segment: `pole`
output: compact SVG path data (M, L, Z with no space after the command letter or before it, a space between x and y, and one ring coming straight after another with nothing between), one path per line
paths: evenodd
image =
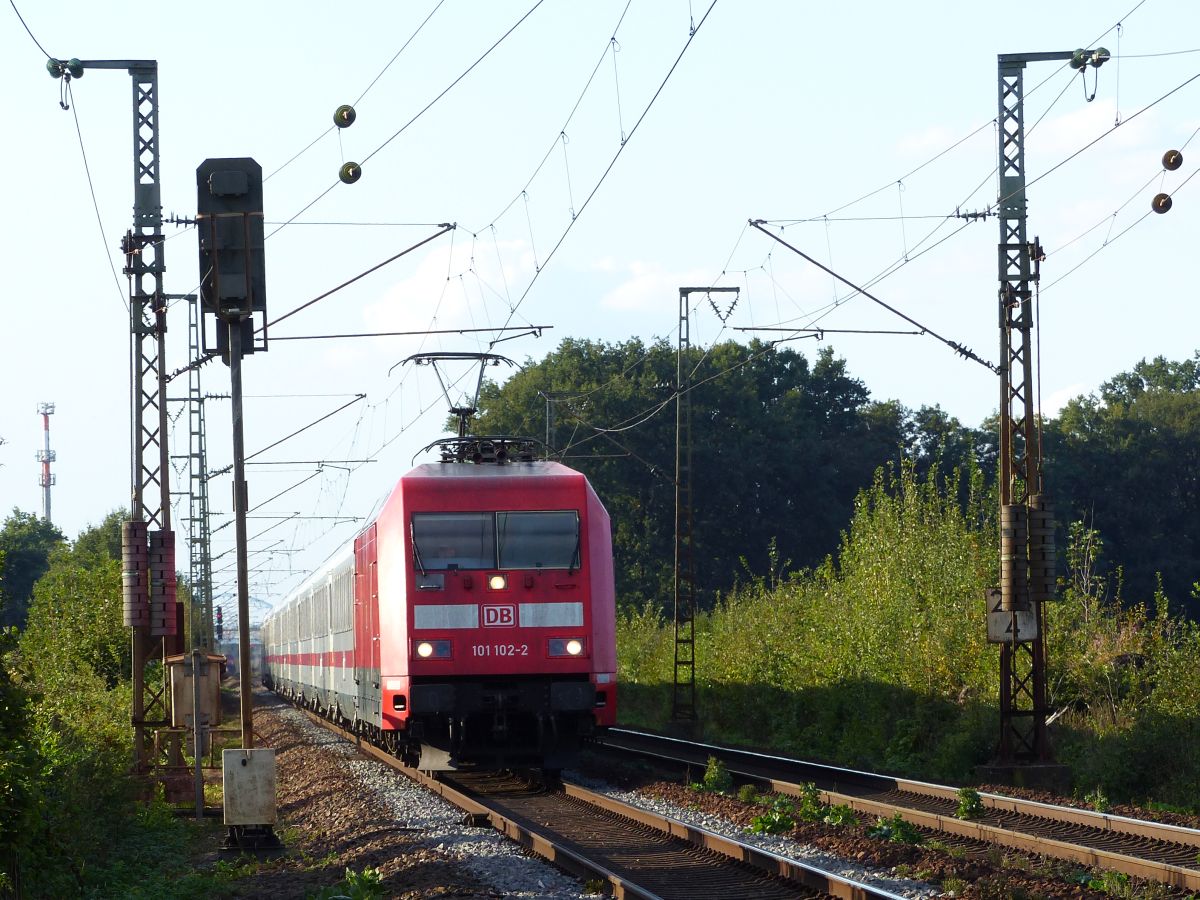
M254 748L251 696L247 529L246 521L247 499L244 456L242 364L242 321L234 317L227 320L230 361L233 444L234 512L235 517L239 651L240 706L243 750Z
M674 591L674 670L672 704L672 721L692 721L696 719L695 696L695 585L692 534L693 517L692 492L691 397L689 385L690 324L688 302L690 288L679 288L679 319L676 382L675 514Z
M192 688L194 747L194 780L196 809L195 814L197 821L203 820L204 812L203 773L202 763L205 725L202 721L201 710L201 678L204 655L200 649L193 649L191 654L192 660Z

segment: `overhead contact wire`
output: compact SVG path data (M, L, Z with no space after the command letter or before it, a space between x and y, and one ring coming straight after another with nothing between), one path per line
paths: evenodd
M380 152L418 120L435 104L454 88L540 7L546 0L538 0L533 6L477 59L424 107L374 150L363 159L361 165L367 162ZM269 234L268 238L277 233L317 203L342 182L338 179L283 224Z
M403 45L354 101L354 106L359 103L419 34L446 0L440 0L437 4ZM337 126L330 126L296 154L265 177L264 183L287 167L330 133ZM340 144L340 128L339 133L339 146Z
M569 222L564 231L511 310L509 316L503 324L507 326L536 283L541 272L555 255L611 172L621 155L659 97L717 2L713 0L710 5L686 42L657 89L632 127L626 139L619 147L606 168L578 211L577 215Z

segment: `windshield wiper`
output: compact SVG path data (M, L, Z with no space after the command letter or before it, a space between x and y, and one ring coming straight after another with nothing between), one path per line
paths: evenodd
M577 524L577 532L575 545L568 570L568 576L573 575L577 567L581 566L581 533Z
M413 534L413 550L414 560L423 577L427 574L421 556L418 545Z

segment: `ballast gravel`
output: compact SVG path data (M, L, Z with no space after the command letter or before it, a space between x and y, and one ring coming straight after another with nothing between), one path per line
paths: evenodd
M598 896L584 892L579 881L529 853L489 827L465 826L462 811L379 762L359 753L352 744L312 722L298 710L280 705L271 712L299 732L310 745L338 764L397 826L398 831L407 838L395 851L402 854L418 846L449 860L485 889L479 896L511 897L526 900L569 900ZM440 890L428 896L464 896L461 892L449 895ZM395 887L403 888L402 878Z
M755 834L722 817L690 809L636 792L617 789L600 780L588 778L576 772L566 771L564 778L596 792L612 798L755 847L820 870L910 898L924 898L941 896L940 887L923 882L893 877L875 868L859 865L817 848L777 835Z
M369 864L380 869L387 897L455 897L592 898L578 879L565 874L489 828L465 826L461 811L375 760L360 754L353 745L310 721L303 713L260 691L256 698L256 731L275 732L279 777L281 828L292 827L298 840L312 845L303 855L332 861L323 871L297 871L283 864L272 873L268 894L246 885L257 896L307 896L316 885L336 883L345 867L357 871ZM928 898L940 894L938 887L889 875L782 837L750 834L734 822L640 793L618 789L601 780L568 771L567 777L596 791L786 857L911 898ZM288 789L285 779L305 785ZM294 893L289 892L288 878L295 879ZM344 837L356 831L362 836Z

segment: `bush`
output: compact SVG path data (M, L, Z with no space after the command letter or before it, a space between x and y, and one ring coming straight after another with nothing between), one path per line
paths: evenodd
M732 779L724 762L716 757L709 756L704 777L704 785L706 790L721 793L729 793L732 789Z
M977 790L969 787L962 787L957 792L958 804L955 814L957 818L968 820L980 818L986 813L986 809Z
M889 818L879 817L875 825L867 831L868 836L896 843L919 844L924 843L924 837L915 826L903 818L901 813L897 813Z
M845 804L836 804L829 807L823 819L825 824L835 826L847 826L852 827L859 825L859 819L857 813L849 806Z
M795 808L789 799L777 796L768 812L756 817L752 820L750 830L755 833L778 834L793 830L796 824L795 817Z

